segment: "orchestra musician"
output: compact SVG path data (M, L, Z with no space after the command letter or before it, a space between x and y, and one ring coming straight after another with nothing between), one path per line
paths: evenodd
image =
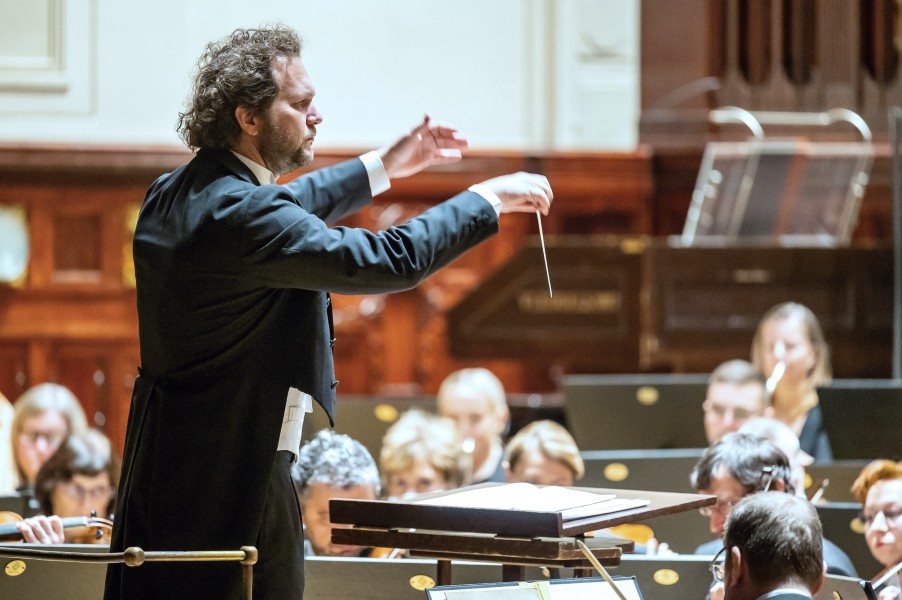
M852 492L863 505L861 519L865 526L865 538L872 555L884 568L872 578L874 582L889 577L875 590L880 600L900 600L902 596L902 585L898 571L890 576L889 572L902 563L902 463L886 460L877 460L870 463L863 469L853 485Z
M380 470L382 477L384 495L389 499L403 499L410 496L455 488L465 484L471 469L470 455L463 450L462 441L453 422L447 419L418 410L408 410L385 433L380 451Z
M464 368L449 374L440 385L437 396L437 413L454 421L464 442L464 448L471 456L473 464L471 482L475 484L485 482L504 482L503 456L504 452L503 438L509 426L509 409L503 384L495 374L484 368Z
M39 470L69 434L83 432L87 427L86 417L79 401L71 391L59 384L47 382L35 386L25 391L14 404L15 416L12 425L11 436L14 457L19 476L18 489L32 491Z
M799 303L787 302L778 305L767 311L760 321L753 338L751 353L752 361L768 379L768 386L773 390L768 414L790 426L799 439L802 450L813 457L818 462L831 462L832 453L826 432L823 427L821 410L818 405L817 386L829 384L832 378L829 350L819 321L811 310Z
M540 420L528 424L510 439L505 449L505 470L507 482L526 482L538 485L572 486L584 475L585 467L576 442L567 430L559 424L550 420Z
M792 473L789 460L782 451L765 439L743 433L728 433L716 444L707 449L694 468L690 477L693 487L701 494L712 495L717 498L716 503L698 510L702 515L708 518L710 531L719 537L698 547L694 554L715 555L723 545L722 536L725 524L733 509L744 497L770 490L795 495ZM846 553L829 540L823 539L823 556L828 573L852 577L857 576L854 566ZM718 600L723 597L723 581L711 588L711 599Z
M298 460L292 467L291 473L301 511L302 520L306 539L304 550L305 555L355 557L369 554L369 548L334 544L331 540L331 530L343 525L333 525L330 518L329 501L334 498L372 500L378 499L380 491L380 481L375 461L362 444L346 435L336 433L329 428L320 431L300 448Z
M120 461L112 449L109 439L97 430L90 429L83 432L69 435L39 471L35 485L35 496L40 505L41 515L25 519L15 524L25 542L46 544L65 543L110 543L110 530L106 528L84 527L63 527L66 518L95 516L101 519L110 519L113 515L120 472Z

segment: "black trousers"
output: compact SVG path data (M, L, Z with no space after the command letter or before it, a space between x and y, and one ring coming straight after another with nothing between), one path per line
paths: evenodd
M278 451L272 468L257 545L259 559L254 568L253 594L254 600L301 600L304 587L304 538L299 503L291 480L290 469L294 455L288 451Z

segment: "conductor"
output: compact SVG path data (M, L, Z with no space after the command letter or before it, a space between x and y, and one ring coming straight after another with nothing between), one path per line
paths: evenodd
M314 103L315 89L301 59L301 40L291 28L278 26L240 30L207 46L198 63L192 94L179 120L179 136L197 154L190 162L154 182L145 196L134 237L142 367L133 392L111 552L137 545L146 550L235 550L245 545L257 545L260 555L254 570L254 599L300 598L303 588L303 532L289 469L299 449L300 423L312 397L332 419L334 406L333 337L329 291L348 295L405 291L497 231L501 212L548 212L553 196L545 177L520 172L480 183L401 225L378 232L328 225L364 207L396 178L412 175L431 165L457 161L468 142L454 128L425 119L409 133L381 149L280 185L276 178L312 161L314 136L323 120ZM235 599L241 594L240 569L236 563L149 563L137 568L109 566L104 599Z

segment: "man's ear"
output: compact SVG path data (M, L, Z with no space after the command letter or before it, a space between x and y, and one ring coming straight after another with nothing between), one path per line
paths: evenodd
M827 570L827 565L825 559L822 564L822 570L820 575L817 581L811 590L812 596L816 596L823 586L825 582L825 578Z
M782 479L774 479L771 485L771 491L784 492L786 491L786 482Z
M725 591L732 589L738 586L740 581L745 575L746 565L743 560L740 549L736 546L730 547L730 567L725 574L724 579Z
M245 134L256 136L259 132L260 122L256 115L252 111L245 107L240 106L235 108L234 115L239 126Z

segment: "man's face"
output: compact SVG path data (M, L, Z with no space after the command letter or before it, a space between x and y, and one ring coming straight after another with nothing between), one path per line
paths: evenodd
M263 115L257 142L259 151L267 167L277 176L287 173L311 162L313 158L313 144L317 125L322 122L322 118L313 103L315 89L300 58L278 58L273 61L272 71L279 91L271 106Z
M764 387L756 383L740 385L723 382L715 382L708 387L706 400L703 404L704 414L704 425L709 444L713 444L720 440L726 433L735 432L749 419L762 414L764 407Z
M322 483L314 483L309 488L306 500L301 504L302 516L306 536L317 556L358 556L366 549L358 546L335 545L331 541L331 531L333 526L330 520L329 509L329 500L335 498L373 500L377 498L373 484L355 486L349 489L338 489ZM337 525L334 527L351 527L348 525Z
M872 521L866 526L865 538L873 556L883 565L889 566L902 561L902 479L877 481L868 492L863 512L866 519Z
M438 399L438 411L441 416L453 420L461 438L465 440L472 439L474 444L472 454L474 472L478 470L488 457L490 448L493 443L501 444L501 436L507 421L508 411L498 411L493 403L479 390L467 385L460 385Z
M709 527L710 531L718 535L722 534L725 522L732 511L733 506L746 494L746 489L738 480L727 474L722 469L718 469L711 477L711 488L699 490L700 494L716 496L717 500L716 504L710 508Z

